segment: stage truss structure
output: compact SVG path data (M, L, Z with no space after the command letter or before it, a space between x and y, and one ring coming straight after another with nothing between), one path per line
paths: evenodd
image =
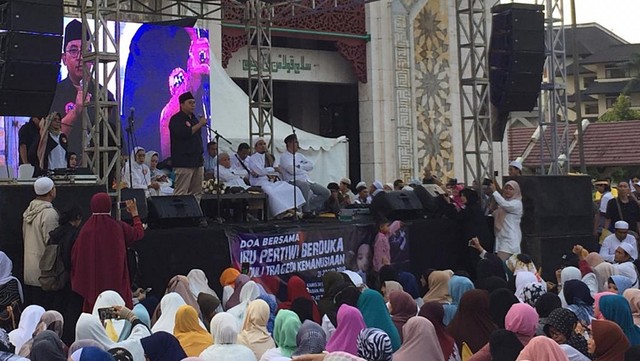
M464 178L466 184L470 184L474 179L481 183L484 178L493 179L493 148L491 122L491 108L489 92L489 37L488 28L489 0L456 0L456 19L458 54L458 67L460 87L460 105L463 148Z
M543 80L539 102L538 130L540 137L540 174L553 175L566 174L570 167L569 138L568 140L569 127L567 111L567 77L564 24L564 0L536 0L537 5L545 5L545 44L546 58L544 66Z

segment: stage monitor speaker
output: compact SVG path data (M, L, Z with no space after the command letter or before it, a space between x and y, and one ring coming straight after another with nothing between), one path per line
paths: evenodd
M29 32L53 34L61 35L63 32L63 20L64 16L63 7L63 0L5 0L0 2L0 29L4 30L13 31Z
M121 201L123 202L127 200L135 199L136 201L139 215L142 221L145 222L148 220L148 208L146 194L143 189L136 189L126 188L121 190ZM132 219L131 215L126 211L125 207L121 207L121 220L130 223ZM112 215L116 216L115 215L116 209L119 205L115 203L112 208Z
M495 108L492 114L492 136L494 141L502 141L509 112L514 111L530 111L536 107L541 87L543 69L546 56L545 51L544 6L536 5L510 3L498 5L492 8L492 28L489 52L489 59L490 69L489 74L491 103Z
M148 199L149 213L149 225L156 228L186 227L197 225L202 218L203 214L199 204L195 197L191 195L189 196L153 196Z
M53 101L55 93L51 92L22 91L6 90L0 90L0 115L23 116L35 116L44 117L49 113L51 105Z
M512 179L518 182L522 193L523 213L521 220L521 227L523 235L533 237L552 237L574 235L593 234L593 202L591 196L592 189L591 178L587 176L520 176Z
M423 205L414 191L393 191L391 192L382 192L376 195L373 199L370 207L371 213L374 217L379 218L385 217L390 220L418 218L424 213Z

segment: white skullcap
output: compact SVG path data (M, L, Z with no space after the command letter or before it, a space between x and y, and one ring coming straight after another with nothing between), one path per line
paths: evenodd
M358 183L357 182L356 189L362 187L366 187L366 183L363 181L362 181Z
M617 247L622 249L629 255L631 255L634 248L631 244L624 242L623 242Z
M511 166L520 170L522 170L522 163L516 160L515 160L511 162L510 162L509 166Z
M625 221L620 220L620 221L615 222L615 229L626 230L630 229L629 228L629 226L627 222Z
M34 190L36 194L36 195L41 196L45 195L51 191L54 187L54 183L50 178L46 177L40 177L35 181L34 186Z
M372 185L378 190L382 190L383 189L383 185L381 181L377 180L375 180Z

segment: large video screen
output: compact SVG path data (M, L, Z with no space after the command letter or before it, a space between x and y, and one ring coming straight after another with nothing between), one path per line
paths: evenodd
M111 97L116 93L116 86L121 88L121 106L119 110L108 117L115 125L120 118L123 134L122 152L126 153L135 146L141 146L148 150L158 151L163 159L170 156L170 145L168 125L169 119L180 110L178 96L190 90L196 99L196 115L210 115L209 103L209 70L210 56L208 32L204 29L122 22L120 26L120 64L121 84L106 84ZM79 94L82 65L80 57L81 30L78 19L64 18L65 33L61 58L61 69L55 97L51 109L60 113L63 118L63 131L68 137L68 151L82 154L82 137L88 134L82 126L81 114L82 98ZM0 165L5 164L16 170L18 163L18 129L30 119L23 117L9 117L5 116L0 123ZM93 109L87 109L89 116L93 118Z

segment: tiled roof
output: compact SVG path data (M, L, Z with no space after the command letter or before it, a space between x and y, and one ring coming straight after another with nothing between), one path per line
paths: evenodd
M621 45L615 45L601 50L586 58L581 60L579 64L615 63L619 63L626 62L630 60L632 54L636 53L640 54L640 44L625 44Z
M632 121L625 121L602 123L598 122L589 124L583 135L585 162L587 166L640 166L640 119ZM509 160L520 156L527 146L536 128L513 128L508 130ZM529 155L523 162L525 166L534 168L540 165L540 141L538 141ZM573 168L579 164L579 153L577 144L571 155L570 160ZM573 141L576 126L570 123L568 132L569 144ZM549 153L545 150L544 154L547 158Z

